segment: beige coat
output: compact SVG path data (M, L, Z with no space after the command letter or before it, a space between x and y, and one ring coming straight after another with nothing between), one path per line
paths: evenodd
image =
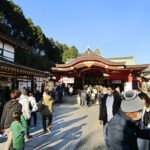
M52 98L48 95L47 95L45 96L44 96L43 100L39 108L39 110L41 114L41 115L46 116L52 115L53 111L53 102Z

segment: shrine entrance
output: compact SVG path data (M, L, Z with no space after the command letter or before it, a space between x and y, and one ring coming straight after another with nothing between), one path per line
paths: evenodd
M83 75L84 85L90 85L94 86L97 85L104 84L105 77L104 79L103 73L94 71L89 71L91 72L87 72Z
M96 70L91 68L90 69L84 72L82 72L80 73L80 77L75 79L75 89L83 89L84 86L87 85L95 86L100 85L106 85L110 83L112 81L110 80L102 74L104 74L104 71L100 69L100 68Z

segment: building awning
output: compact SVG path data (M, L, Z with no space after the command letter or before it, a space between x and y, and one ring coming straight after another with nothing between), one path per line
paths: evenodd
M0 71L5 71L9 73L15 73L23 75L34 76L44 77L48 77L50 74L50 72L43 71L36 69L24 66L24 65L19 64L15 62L13 62L3 58L0 58Z

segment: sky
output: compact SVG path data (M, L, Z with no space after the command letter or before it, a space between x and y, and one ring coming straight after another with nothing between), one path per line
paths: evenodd
M30 17L35 25L39 25L44 33L48 38L52 37L56 41L67 44L69 46L76 46L80 53L84 53L87 49L88 45L92 51L95 51L97 47L100 51L103 57L116 57L135 56L136 62L138 64L150 64L150 0L13 0L13 2L21 7L26 18Z

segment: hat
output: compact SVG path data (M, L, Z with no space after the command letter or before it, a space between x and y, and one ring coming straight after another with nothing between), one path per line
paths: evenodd
M124 98L126 98L122 100L121 105L121 110L124 112L136 112L142 110L144 106L144 104L140 98L135 91L129 90L130 91L126 91L124 94Z

